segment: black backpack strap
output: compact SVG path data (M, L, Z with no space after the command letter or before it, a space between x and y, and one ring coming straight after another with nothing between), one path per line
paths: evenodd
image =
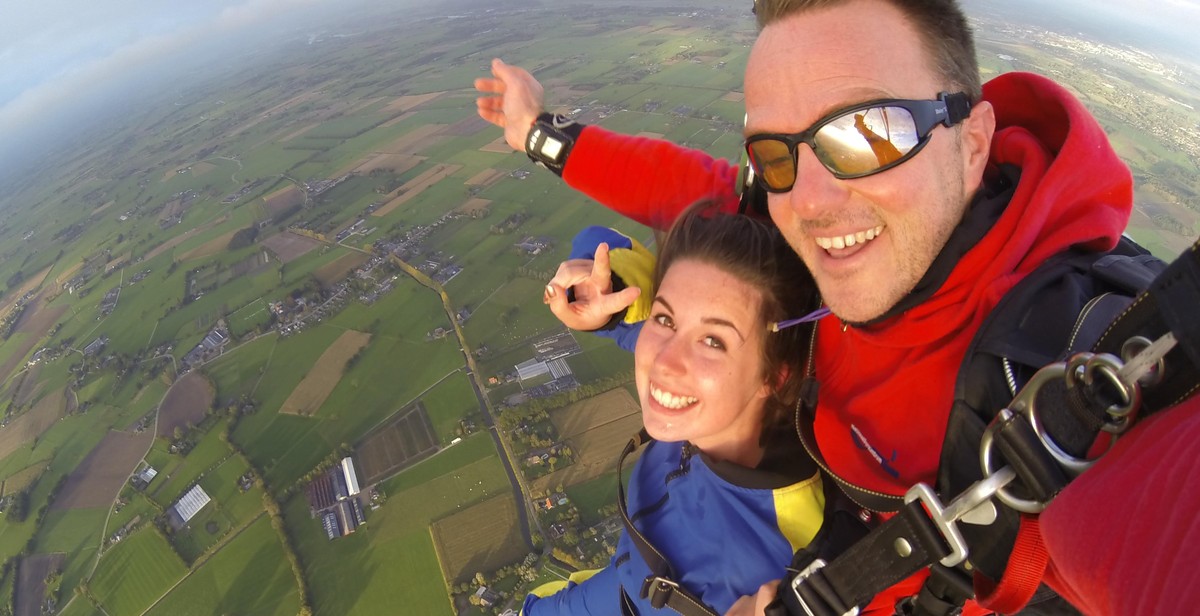
M618 485L618 504L625 532L630 539L649 568L651 572L645 579L640 590L641 598L648 599L653 607L657 609L667 607L684 616L718 616L716 612L677 581L677 578L667 558L646 539L635 526L629 516L624 487L621 481L624 460L643 445L653 440L644 428L628 442L619 459L617 467Z

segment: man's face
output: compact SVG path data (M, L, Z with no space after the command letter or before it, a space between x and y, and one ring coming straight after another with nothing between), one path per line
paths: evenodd
M791 192L768 195L770 215L812 272L827 305L843 320L860 323L882 315L915 287L962 218L968 200L979 185L991 130L981 142L975 114L985 103L977 106L961 128L936 127L927 146L912 158L891 169L866 177L840 181L824 168L807 145L798 146L797 180ZM914 28L899 11L881 0L854 0L842 5L793 15L764 29L753 49L746 72L747 135L764 132L793 133L802 131L830 112L875 99L933 99L949 87L936 72Z

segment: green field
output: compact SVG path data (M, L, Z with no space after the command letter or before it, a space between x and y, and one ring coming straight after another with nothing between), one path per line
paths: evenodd
M167 616L194 616L237 613L288 616L296 614L299 608L299 598L295 581L276 534L264 514L226 545L201 567L194 571L150 610L149 614Z
M101 559L90 585L93 594L110 616L140 614L160 597L187 572L187 568L158 530L151 526L137 531L111 547Z

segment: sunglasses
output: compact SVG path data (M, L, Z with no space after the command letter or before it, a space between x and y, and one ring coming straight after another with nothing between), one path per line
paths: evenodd
M768 192L785 193L792 189L797 178L798 146L803 143L809 146L823 166L839 179L860 178L887 170L910 159L926 145L934 128L939 125L951 127L967 118L971 108L970 97L965 93L943 93L935 100L910 100L888 99L871 101L829 113L803 132L791 134L755 134L746 139L745 146L755 178Z

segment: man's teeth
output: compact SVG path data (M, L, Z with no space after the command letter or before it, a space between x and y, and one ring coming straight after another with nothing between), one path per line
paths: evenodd
M698 398L687 396L680 396L664 391L652 386L650 390L651 395L656 402L665 407L673 409L680 409L698 402Z
M863 244L873 239L881 234L883 230L883 226L878 226L873 228L842 236L830 237L819 237L815 238L816 243L823 249L827 250L834 249L842 249L853 246L857 244Z

